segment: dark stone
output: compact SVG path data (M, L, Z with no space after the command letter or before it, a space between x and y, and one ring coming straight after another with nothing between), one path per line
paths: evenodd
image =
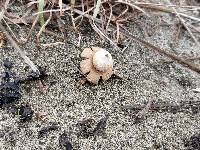
M184 141L184 145L186 148L186 150L200 150L200 133L196 134L195 134L191 136L188 140Z
M89 119L91 118L81 121L83 122L78 123L77 126L79 127L80 133L79 131L78 135L83 137L85 138L89 138L87 137L92 136L98 135L102 133L104 133L104 132L106 128L108 117L108 116L105 117L99 120L99 121L95 126L95 120L93 119Z
M73 147L69 139L68 135L64 132L59 138L59 144L62 149L69 150L73 150Z
M99 119L101 120L99 121L94 129L93 133L96 134L101 132L105 130L107 124L108 116L104 117L106 118Z
M46 134L51 131L57 130L59 127L58 125L53 124L46 127L43 127L39 130L38 135L40 137L44 136Z
M13 67L13 63L10 61L9 60L7 57L3 62L4 67L10 69Z
M0 84L0 106L1 108L4 104L8 104L18 100L22 97L21 96L19 88L19 82L15 80L15 73L11 72L12 65L12 61L11 63L7 58L6 60L5 58L4 63L5 70L2 75L2 80ZM13 79L14 81L10 80Z
M88 138L90 136L94 136L93 130L95 129L93 127L95 123L95 120L90 118L88 119L86 119L78 123L77 122L78 129L79 127L79 131L78 135L84 137L84 138Z
M34 112L31 108L31 107L27 105L25 106L20 106L19 110L20 120L22 122L30 121L32 118Z

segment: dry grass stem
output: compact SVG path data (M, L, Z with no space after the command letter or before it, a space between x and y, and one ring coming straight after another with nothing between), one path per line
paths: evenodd
M154 51L160 52L159 53L164 55L173 60L186 67L200 74L200 70L199 66L195 64L182 59L179 57L169 52L168 51L170 50L165 50L153 45L152 44L141 39L133 35L125 29L121 27L120 30L120 31L123 35L132 39L135 41L136 41L142 44L148 48Z
M0 28L3 32L4 30L4 33L6 37L10 42L11 44L20 55L24 60L26 64L27 63L33 71L34 72L39 76L40 72L38 68L36 66L29 58L30 57L27 57L25 53L24 53L13 39L9 34L1 23L0 24Z
M35 19L33 23L32 24L31 29L30 29L27 37L25 42L21 44L26 44L28 41L30 37L35 26L38 21L39 17L39 14Z
M37 41L39 44L39 37L43 31L43 29L44 31L47 24L48 24L52 17L52 11L50 11L50 14L48 19L42 26L38 34L37 35ZM55 4L52 4L52 8L53 6Z
M181 17L180 15L174 7L172 8L179 19L188 32L195 42L198 47L200 47L200 45L198 41L189 28L185 22L186 21L182 18ZM170 4L170 1L169 2Z
M146 15L147 16L149 16L145 11L136 5L134 5L134 3L127 2L122 0L119 0L115 2L125 4L130 6L131 6L131 7L136 9L140 11Z

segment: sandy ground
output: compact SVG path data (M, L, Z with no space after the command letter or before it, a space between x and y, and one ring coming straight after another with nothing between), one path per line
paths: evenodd
M5 150L18 149L22 150L37 149L53 150L60 149L58 140L60 135L65 131L69 133L69 137L74 149L90 150L91 149L104 149L113 150L117 149L130 150L149 150L158 149L167 150L184 149L184 139L188 138L194 134L199 132L200 117L199 113L195 114L183 112L173 114L170 112L149 112L139 123L135 123L133 115L122 110L122 106L138 104L143 104L149 100L153 100L157 102L170 102L174 104L178 104L183 101L192 101L199 100L200 94L192 92L191 90L200 86L200 78L198 74L173 62L167 64L168 59L159 54L145 48L140 44L127 39L123 44L128 47L123 51L123 55L111 46L100 39L93 30L88 27L83 32L82 42L81 45L82 49L93 45L105 48L113 55L115 63L114 67L124 79L120 79L113 77L107 81L103 82L96 86L87 83L81 86L78 81L83 78L70 61L71 57L78 68L79 66L81 50L70 44L67 51L64 45L61 45L50 48L37 48L33 39L23 47L30 59L39 66L46 67L49 76L45 82L49 88L46 94L39 91L37 82L21 86L22 97L19 104L29 104L35 112L44 112L46 115L43 121L38 121L35 116L30 122L20 123L18 116L13 116L4 106L0 111L0 149ZM199 48L194 43L186 31L182 33L177 46L172 47L175 32L174 25L174 18L168 14L163 14L162 18L165 23L159 23L159 17L152 17L149 19L142 17L137 21L142 22L139 27L134 23L130 24L128 28L132 33L161 47L171 49L181 57L192 56L198 56L199 52ZM108 113L109 117L104 135L91 136L88 138L81 137L77 135L78 130L76 124L84 119L92 118L97 122ZM0 63L7 57L14 62L14 66L13 70L19 75L26 75L25 66L27 66L11 46L8 42L0 50ZM43 127L47 126L52 123L56 123L60 126L58 130L48 132L45 136L38 138L38 131ZM42 43L58 42L55 37L43 34L41 38ZM25 28L18 29L17 26L14 30L20 36L25 36L28 30ZM78 41L78 35L71 33L69 38L75 45ZM1 64L0 71L3 72L3 67ZM145 29L148 33L148 38L145 34Z

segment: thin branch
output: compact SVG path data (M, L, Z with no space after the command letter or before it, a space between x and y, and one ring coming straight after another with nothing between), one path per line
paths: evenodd
M84 15L88 13L94 9L94 7L93 7L88 10L84 12L81 13L83 14L81 14L77 17L73 20L76 21L80 18L84 16Z
M161 11L163 12L175 14L175 12L174 12L172 8L177 8L175 7L179 7L175 5L167 5L161 4L145 3L141 3L135 2L134 4L147 9L151 9ZM196 17L188 15L183 13L177 12L179 15L185 18L186 18L196 21L200 22L200 19ZM186 7L190 8L190 6L180 6L180 8L188 8ZM199 9L200 7L195 6L191 6L192 9L193 7L197 9ZM171 8L168 7L173 7Z
M110 43L118 49L119 49L117 45L108 37L99 29L98 28L95 23L94 21L95 20L91 21L91 25L92 25L94 30L100 35L107 39Z
M27 63L33 71L38 76L40 75L40 71L39 70L36 66L29 58L30 57L27 57L25 53L24 53L13 39L6 30L4 26L0 23L0 28L4 33L7 38L10 42L17 52L17 54L18 52L23 59L24 59L25 63Z
M13 36L16 41L19 42L17 39L16 35L14 33L10 27L7 23L4 18L2 19L4 23L5 23L8 28L10 32Z
M113 13L113 11L112 6L109 2L108 4L110 8L110 13L109 18L107 22L106 29L105 27L106 34L108 29Z
M198 6L193 6L185 5L181 6L175 5L169 4L171 5L161 4L151 3L137 2L134 1L135 6L136 5L139 5L140 7L149 6L162 6L169 7L182 8L187 8L191 9L191 8L195 9L199 9L200 7Z
M29 31L28 35L25 42L21 44L26 44L28 41L35 26L39 18L39 14L35 19L32 25L30 30Z
M200 45L198 41L191 31L190 29L185 22L183 18L181 18L180 13L179 15L177 11L174 7L172 8L179 19L183 25L189 33L190 35L193 39L197 46L200 47ZM169 0L168 0L169 4L171 4Z
M134 3L127 2L122 0L119 0L115 2L125 4L130 6L131 6L131 7L136 9L142 12L147 16L149 16L145 11L138 6L136 5L134 5Z
M120 27L120 31L123 35L132 39L135 41L136 41L142 44L146 47L151 49L151 50L159 52L159 53L164 55L173 60L177 62L183 66L184 66L200 74L200 70L199 66L195 64L182 59L177 56L176 55L169 52L168 51L170 50L165 50L153 45L154 44L152 44L141 39L133 35L124 28L122 27Z

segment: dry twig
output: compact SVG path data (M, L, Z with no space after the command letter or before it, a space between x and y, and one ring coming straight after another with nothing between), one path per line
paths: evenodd
M29 56L28 58L25 54L20 48L17 44L9 34L1 23L0 24L0 28L4 33L7 38L15 49L20 55L24 60L26 64L27 63L33 71L37 75L39 76L40 72L38 68L36 66L29 58Z
M141 39L133 35L125 29L121 27L120 30L120 31L123 35L132 39L135 41L136 41L142 44L148 48L152 49L151 50L159 52L161 54L162 54L184 66L200 74L200 70L199 66L198 66L195 64L182 59L174 54L173 54L169 52L168 51L170 50L165 50L153 45L154 44L152 44Z
M198 41L193 34L187 25L184 20L177 11L174 7L172 8L179 19L188 32L195 42L198 47L200 47L200 45ZM169 3L171 4L170 1ZM169 1L170 0L168 0L168 1Z

